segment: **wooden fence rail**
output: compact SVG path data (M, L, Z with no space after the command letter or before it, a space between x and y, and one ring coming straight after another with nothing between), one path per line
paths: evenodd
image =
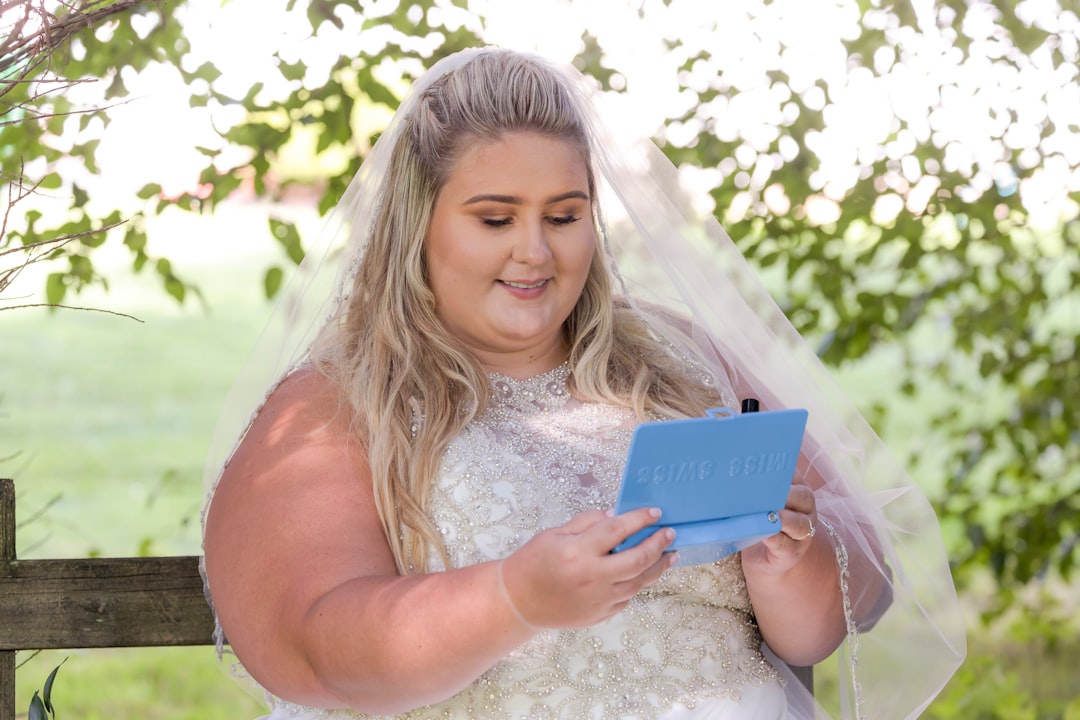
M204 596L198 556L166 557L18 560L15 545L15 493L13 480L0 478L0 720L15 720L15 651L36 649L206 645L212 644L213 616Z

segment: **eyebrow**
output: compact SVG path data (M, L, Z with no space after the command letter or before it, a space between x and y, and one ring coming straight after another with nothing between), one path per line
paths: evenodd
M469 205L487 201L515 205L520 205L524 203L521 197L512 195L490 194L479 194L464 201L462 205ZM586 201L590 199L587 193L579 190L573 190L552 197L547 200L545 204L551 204L570 199L580 199Z

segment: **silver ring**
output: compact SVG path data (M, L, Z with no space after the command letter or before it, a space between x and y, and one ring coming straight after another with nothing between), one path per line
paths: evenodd
M807 516L810 527L809 531L804 535L800 537L792 539L800 542L804 540L809 539L814 537L816 533L816 529L810 516Z

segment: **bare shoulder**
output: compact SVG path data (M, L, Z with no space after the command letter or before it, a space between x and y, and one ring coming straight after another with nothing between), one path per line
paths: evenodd
M353 411L337 386L315 369L304 367L283 380L269 396L224 471L207 515L204 547L210 590L226 636L248 670L267 687L281 687L280 679L295 681L304 678L305 666L299 645L305 611L328 591L357 577L397 574L374 503L367 458L353 431Z
M304 365L282 380L272 392L258 413L249 434L257 436L268 431L289 429L310 432L340 433L349 430L352 413L348 402L338 387L323 374L310 365Z
M213 505L229 500L233 494L271 491L300 484L307 485L318 479L325 481L336 475L333 471L360 460L359 447L351 432L352 414L349 404L337 388L320 372L305 366L284 379L272 392L258 412L246 434L223 472ZM247 497L246 503L258 499Z

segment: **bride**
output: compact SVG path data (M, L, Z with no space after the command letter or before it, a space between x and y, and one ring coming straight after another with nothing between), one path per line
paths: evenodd
M416 83L336 210L298 304L284 307L286 340L268 335L229 406L237 410L238 441L210 463L213 491L204 516L205 577L221 629L247 674L266 691L272 718L404 717L427 718L812 718L829 711L840 717L911 718L923 710L963 658L963 632L934 514L768 298L714 219L694 217L663 155L606 134L585 78L535 57L486 48L444 59ZM743 397L759 398L764 408L807 407L808 431L778 534L717 562L677 567L671 531L659 531L629 551L609 552L626 537L657 522L655 508L612 514L631 433L640 422L700 416L712 407L736 407ZM810 666L835 657L839 697L812 697L788 666Z

